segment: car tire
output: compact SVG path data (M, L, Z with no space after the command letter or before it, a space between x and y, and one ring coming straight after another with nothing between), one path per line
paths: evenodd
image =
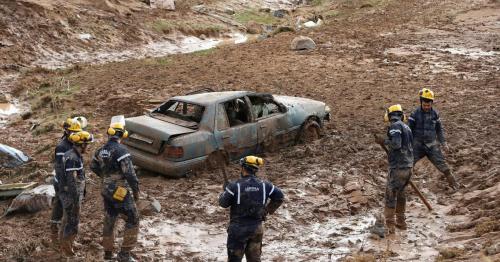
M315 140L320 138L321 134L321 128L317 121L312 118L309 118L303 125L300 131L298 136L297 143L309 143Z

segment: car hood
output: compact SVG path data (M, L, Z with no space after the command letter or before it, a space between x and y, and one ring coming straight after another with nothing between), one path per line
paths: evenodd
M159 139L163 141L167 141L171 136L182 134L195 132L195 130L171 123L145 115L142 116L134 117L126 119L126 126L128 130L132 133L138 133L154 139Z
M311 113L323 113L325 107L325 103L319 101L306 98L299 97L285 96L277 96L275 95L274 97L276 101L277 101L283 104L289 108L292 107L299 107L303 109L305 111Z

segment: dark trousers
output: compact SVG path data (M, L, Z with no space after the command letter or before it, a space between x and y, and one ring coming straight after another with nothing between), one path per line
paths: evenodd
M247 262L261 262L261 251L263 235L263 231L264 231L262 223L254 225L250 225L230 224L228 230L227 249L229 262L240 262L245 254Z
M395 208L397 203L403 206L406 202L406 198L405 189L409 182L412 174L411 168L403 168L401 169L390 169L389 174L387 180L385 197L385 201L386 207L391 208Z
M125 225L124 239L122 245L122 251L129 251L133 249L136 244L138 235L139 225L139 217L135 202L130 194L128 194L123 202L119 202L105 198L104 201L105 214L103 226L103 246L105 251L113 251L114 239L114 229L117 218L120 214L124 216L126 224Z
M78 232L80 213L80 205L79 201L75 201L75 202L65 206L63 210L62 229L62 238L67 238L71 236L76 235Z
M56 185L54 185L55 191L55 196L52 200L52 208L51 223L54 224L60 224L63 216L63 209L62 204L59 198L59 195L58 190Z
M413 147L414 161L414 165L421 159L426 156L439 171L443 173L450 169L448 165L445 160L440 148L437 144L430 146L425 145L425 144L420 142L416 142Z

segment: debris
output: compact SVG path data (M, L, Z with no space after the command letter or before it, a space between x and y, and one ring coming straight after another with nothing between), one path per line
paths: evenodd
M0 197L14 197L18 195L25 190L33 187L37 184L35 182L27 183L22 183L2 184L0 180Z
M156 8L168 10L173 11L175 10L175 1L173 0L146 0L145 2L152 8Z
M273 12L273 16L276 17L281 18L285 18L283 17L289 14L289 11L284 9L277 9L279 10L274 10Z
M369 228L370 233L375 236L379 238L383 238L385 237L384 218L381 213L379 213L375 215L376 220L374 224L371 226Z
M291 49L294 50L308 50L317 48L315 43L311 38L303 36L298 36L293 39L291 43Z
M14 199L9 207L5 213L6 216L15 212L24 212L33 213L45 209L51 208L52 199L55 195L55 193L53 185L48 185L44 184L32 189L24 191Z
M87 33L82 33L84 34L79 34L78 36L80 40L88 40L92 39L92 35Z
M323 20L319 19L318 18L317 22L311 21L306 22L302 25L304 25L304 27L309 28L320 26L322 23L323 25Z
M2 39L1 41L0 39L0 47L9 47L15 45L12 42L6 39Z
M3 144L0 144L0 167L11 168L13 168L22 165L26 163L30 160L30 158L22 152L16 149Z

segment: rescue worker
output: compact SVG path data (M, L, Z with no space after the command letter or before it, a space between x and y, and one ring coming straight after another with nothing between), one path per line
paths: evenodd
M405 189L409 182L412 174L413 160L413 137L410 128L403 122L404 116L401 105L397 104L389 107L384 118L387 121L391 121L387 131L387 138L383 139L379 138L377 142L381 144L386 148L388 152L389 172L387 180L385 196L385 205L384 214L386 222L387 232L389 235L395 233L395 226L402 230L407 230L407 225L405 219L405 212L406 198Z
M64 174L60 176L58 184L59 198L63 208L63 218L61 230L61 237L60 242L62 254L67 257L73 257L75 254L73 250L73 244L78 232L79 219L80 213L80 207L84 197L85 187L85 176L82 153L83 155L85 153L88 143L93 142L93 136L89 133L85 131L80 131L68 135L69 141L73 144L70 150L65 153L63 157Z
M420 102L420 106L413 112L409 118L409 125L412 131L414 138L414 164L427 155L428 158L438 170L444 174L450 187L455 190L459 188L459 186L448 165L441 151L441 147L448 151L449 149L445 141L444 130L438 112L433 108L434 94L430 89L424 88L419 91Z
M267 214L273 214L283 202L284 196L281 190L269 182L260 180L255 174L264 163L263 159L255 156L248 156L240 159L241 171L241 178L235 182L231 183L227 183L223 186L224 191L219 197L219 205L224 208L230 207L230 223L227 231L228 235L227 243L228 261L232 262L237 261L241 261L244 255L249 262L260 261L262 241L264 229L262 223L265 219Z
M107 143L102 147L96 151L91 164L91 170L102 179L102 189L101 194L103 197L105 212L102 243L104 250L104 259L109 260L114 259L113 251L114 243L114 228L118 215L124 215L126 223L122 246L117 258L120 261L135 261L132 256L131 252L137 242L139 227L139 217L135 202L139 200L139 182L134 170L130 155L126 148L120 144L121 139L127 138L128 134L122 123L112 123L107 131L109 138Z
M63 155L64 157L65 152L69 151L73 146L72 142L69 139L69 135L75 132L83 131L82 130L80 122L72 118L68 118L63 124L64 133L61 139L55 149L54 165L55 175L53 180L53 184L55 192L55 196L52 201L52 210L50 230L51 232L51 240L55 248L59 248L59 225L61 224L61 220L63 216L63 208L61 202L59 198L59 189L58 182L64 174Z

